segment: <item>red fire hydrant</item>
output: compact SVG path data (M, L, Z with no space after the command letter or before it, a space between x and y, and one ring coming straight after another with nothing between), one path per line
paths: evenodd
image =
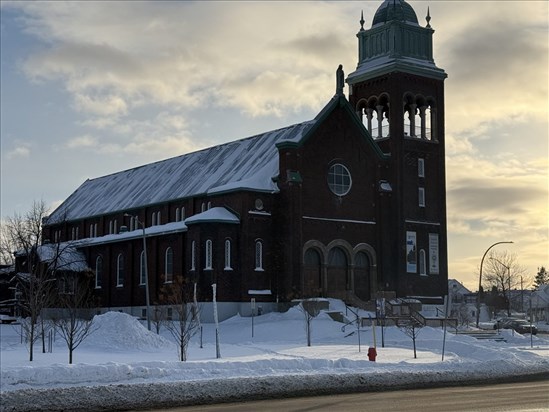
M369 347L368 351L368 355L369 361L371 361L375 362L376 360L377 352L375 347Z

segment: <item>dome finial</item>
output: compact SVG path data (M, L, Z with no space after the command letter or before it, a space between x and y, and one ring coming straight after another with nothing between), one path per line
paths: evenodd
M361 26L360 31L364 31L364 23L365 23L363 15L363 9L361 12L361 17L360 24Z
M429 6L428 9L426 19L427 23L426 27L429 28L431 28L430 23L431 18L430 13Z

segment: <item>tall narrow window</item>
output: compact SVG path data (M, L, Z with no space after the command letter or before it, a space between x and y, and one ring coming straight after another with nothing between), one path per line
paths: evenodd
M418 191L419 205L419 207L425 207L425 189L422 187L420 187Z
M259 239L255 244L255 270L258 271L263 271L263 245L262 243Z
M192 241L191 244L191 266L190 270L195 270L196 266L196 246L195 241Z
M111 221L113 220L109 221L109 234L112 234L113 232L113 221Z
M75 234L75 239L78 240L79 238L79 227L76 227Z
M165 257L165 283L169 283L173 282L173 251L171 247L166 248Z
M206 210L206 204L203 202L201 206L201 212L205 212Z
M92 238L94 237L94 225L92 224L90 224L89 231L89 237Z
M118 234L117 220L114 220L113 229L114 227L114 232L112 233L117 234Z
M205 254L205 269L207 270L211 270L212 268L212 241L207 239L206 243Z
M151 226L155 226L156 224L156 212L153 212L151 215Z
M93 237L97 237L97 223L95 223L94 226L94 232Z
M157 225L161 225L161 212L159 212L161 211L157 212Z
M180 208L176 208L175 219L176 222L179 222L181 219L181 213Z
M212 205L211 201L210 200L207 204L207 208L208 210L211 209Z
M419 263L420 275L426 275L426 254L424 249L421 249L419 255Z
M181 220L184 220L185 218L185 207L181 207Z
M146 283L146 277L147 275L145 259L145 253L143 250L140 255L140 285L145 285Z
M125 271L124 262L124 258L122 254L119 254L117 258L117 287L123 287L124 283Z
M418 177L425 177L425 172L424 159L422 158L418 158Z
M231 261L231 241L228 239L226 239L225 242L225 265L224 269L227 270L232 270Z
M95 287L96 289L100 289L102 284L103 261L101 256L96 257L95 277Z

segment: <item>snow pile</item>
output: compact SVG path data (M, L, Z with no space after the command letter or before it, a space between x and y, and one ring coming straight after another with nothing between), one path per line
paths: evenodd
M165 338L155 333L144 328L138 319L127 314L119 312L108 312L101 315L96 315L93 320L94 326L97 330L88 337L81 345L85 346L97 348L104 348L110 351L126 351L130 350L147 351L153 351L162 348L173 348L174 344Z

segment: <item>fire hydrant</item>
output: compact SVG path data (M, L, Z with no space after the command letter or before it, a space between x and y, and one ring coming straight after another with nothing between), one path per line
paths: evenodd
M371 361L375 362L376 360L377 352L375 347L369 347L368 351L368 355L369 361Z

